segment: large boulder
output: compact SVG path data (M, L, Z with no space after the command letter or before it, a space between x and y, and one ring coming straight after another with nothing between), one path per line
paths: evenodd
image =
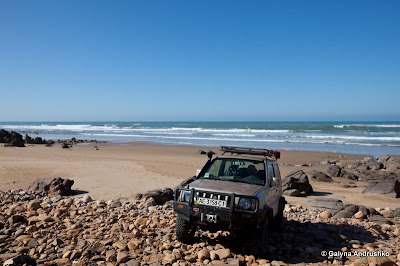
M41 138L42 137L35 137L33 141L31 142L34 144L46 144L46 140Z
M13 131L9 132L3 129L1 129L0 132L0 143L8 143L12 145L12 146L21 147L25 147L24 142L22 135L18 133Z
M316 208L321 209L325 209L342 210L344 207L344 205L342 201L337 199L323 198L319 198L321 199L312 200L308 201L309 205Z
M315 170L310 171L308 174L309 177L318 181L327 182L333 182L332 178L328 176L328 175L323 172Z
M47 178L39 179L31 183L28 188L28 191L37 192L44 192L50 195L57 195L66 196L71 195L73 194L71 188L74 183L74 181L69 179L64 179L57 177L59 178Z
M173 200L174 196L174 191L170 188L165 188L161 190L161 189L152 190L148 191L143 194L138 194L137 197L139 198L144 197L153 198L155 202L159 205L162 205L168 201Z
M400 183L398 180L394 179L387 179L382 181L374 182L370 182L368 186L362 191L363 194L372 193L377 193L385 195L389 197L395 198L399 198L400 196Z
M308 178L308 177L303 170L295 170L283 179L282 184L282 189L284 192L287 190L291 191L291 194L296 194L298 193L293 193L293 189L298 190L301 194L299 195L304 196L305 196L313 192L313 190Z

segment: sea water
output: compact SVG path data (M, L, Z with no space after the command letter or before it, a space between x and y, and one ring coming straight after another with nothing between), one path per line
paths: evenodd
M27 134L33 137L39 136L46 139L62 139L74 137L78 138L102 140L114 142L146 141L163 144L192 145L217 147L221 145L228 145L244 147L252 147L283 150L300 150L333 152L379 156L383 154L400 155L400 122L360 122L355 121L351 122L0 122L0 128L17 131L22 134Z

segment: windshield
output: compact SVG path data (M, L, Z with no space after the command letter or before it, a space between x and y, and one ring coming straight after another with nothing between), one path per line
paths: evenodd
M265 181L266 177L265 172L265 166L264 162L244 159L217 158L216 158L212 163L208 169L201 178L208 179L213 179L229 181L260 185L265 185Z

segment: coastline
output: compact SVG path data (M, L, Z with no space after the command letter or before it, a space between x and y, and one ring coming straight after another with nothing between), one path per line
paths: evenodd
M38 178L53 177L69 178L75 181L73 188L87 193L94 199L116 199L131 200L138 193L157 188L174 187L183 180L194 175L197 169L201 169L208 158L198 153L198 150L211 150L219 154L218 148L183 145L163 145L144 142L128 142L126 143L110 143L75 145L69 149L61 149L60 144L50 148L43 145L28 145L24 148L8 147L0 147L0 176L2 181L0 185L0 191L15 189L26 189L29 183ZM395 208L398 204L398 199L393 199L377 194L361 194L362 189L366 186L366 182L358 181L356 188L343 188L338 185L347 183L351 180L340 178L332 178L338 183L328 183L310 180L310 182L318 194L302 198L285 196L289 203L307 205L306 200L323 197L340 199L345 203L362 204L372 207L390 207ZM281 157L278 161L282 178L294 170L303 169L306 173L312 170L326 171L327 165L313 165L320 161L346 159L363 159L366 155L341 154L329 152L295 151L282 150ZM93 149L96 145L100 150Z

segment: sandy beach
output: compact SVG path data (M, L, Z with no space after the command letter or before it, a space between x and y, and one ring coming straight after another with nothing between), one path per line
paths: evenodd
M75 183L73 188L87 193L94 199L118 199L128 200L133 198L135 194L158 188L174 187L184 179L194 175L197 169L201 169L207 159L206 156L198 153L199 149L212 150L218 154L218 148L210 148L186 146L159 145L141 142L125 143L114 143L82 145L75 145L69 149L63 149L58 145L49 148L42 145L28 145L24 148L8 147L0 147L0 191L15 189L26 189L29 183L39 178L58 177L73 179ZM367 182L356 182L357 188L344 188L339 185L347 183L351 180L340 178L334 178L335 183L329 183L310 180L316 194L303 198L285 196L288 202L294 204L298 203L307 205L306 200L321 197L341 199L344 203L361 204L371 207L386 207L397 208L399 203L397 199L393 199L377 194L360 194ZM282 157L279 161L282 178L296 169L302 169L307 173L313 169L325 171L328 166L294 166L302 164L310 164L325 160L346 159L358 159L366 157L362 155L351 155L321 152L295 151L282 151ZM95 145L99 146L99 150L94 149ZM285 166L288 162L292 166Z

